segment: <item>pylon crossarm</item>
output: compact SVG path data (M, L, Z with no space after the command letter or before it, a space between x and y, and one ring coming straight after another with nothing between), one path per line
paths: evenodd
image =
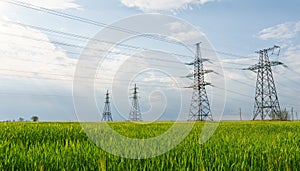
M286 68L287 68L289 67L282 62L278 61L271 61L270 64L271 62L271 66L276 66L280 65Z
M264 68L264 66L257 64L252 66L251 66L247 68L243 68L242 70L247 70L255 72L257 72L258 69Z

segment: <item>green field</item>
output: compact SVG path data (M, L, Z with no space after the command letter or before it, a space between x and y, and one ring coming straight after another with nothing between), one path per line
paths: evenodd
M0 123L0 170L300 170L300 122L269 122L251 121L249 122L222 122L214 134L209 141L201 145L198 140L204 123L197 123L187 138L175 148L164 154L153 158L140 160L123 158L109 154L96 146L89 139L78 123ZM116 131L136 138L157 136L169 128L172 124L171 122L161 123L155 123L147 125L136 125L124 122L122 123L111 123L111 125Z

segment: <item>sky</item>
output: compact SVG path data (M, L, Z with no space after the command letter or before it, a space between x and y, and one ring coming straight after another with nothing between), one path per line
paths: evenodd
M180 77L180 75L189 75L193 68L183 66L185 62L193 61L194 49L191 45L201 41L203 45L202 56L212 60L204 64L206 69L212 69L217 71L206 76L207 80L212 83L213 87L208 87L208 96L211 102L212 114L216 118L226 120L240 120L240 107L242 112L242 119L252 119L253 113L256 78L256 74L250 71L241 70L258 63L258 55L255 51L275 45L281 46L280 55L271 55L269 59L282 62L289 67L277 66L273 68L273 72L281 108L289 111L294 107L294 113L300 110L300 68L300 43L299 39L300 25L300 13L298 9L300 2L279 0L275 1L243 0L166 0L162 1L130 0L113 0L107 1L97 0L54 0L50 1L34 0L0 0L0 83L0 121L16 120L20 117L29 120L31 116L36 115L43 121L78 121L78 115L74 101L74 77L79 65L80 58L89 52L86 47L91 46L91 38L105 39L101 35L107 25L113 24L129 30L139 29L146 30L168 27L163 33L178 40L189 44L189 49L155 40L150 40L142 36L132 37L122 43L149 49L159 49L168 53L156 52L148 53L144 51L124 48L117 46L110 50L114 52L103 62L98 70L94 80L95 86L94 99L99 110L96 117L86 117L93 120L101 120L101 116L104 106L104 99L107 88L112 94L112 112L114 120L126 120L130 110L132 86L138 83L141 110L144 120L176 120L178 111L188 113L190 103L192 96L192 90L181 88L192 84L192 80ZM156 21L144 19L140 22L126 23L127 19L144 14L158 14L167 16L165 22L160 25L150 25ZM60 16L54 11L76 16L77 20ZM108 28L109 35L106 40L114 40L117 34ZM190 58L173 57L170 53L174 53L190 56ZM170 18L176 18L190 26L184 26ZM28 5L33 5L35 9L23 7L19 4ZM174 74L176 78L175 83L167 73ZM170 64L170 59L178 61L178 65ZM90 116L87 108L83 116ZM78 21L84 18L90 22ZM215 50L213 54L206 49ZM62 35L57 32L69 33ZM147 56L149 60L142 59Z

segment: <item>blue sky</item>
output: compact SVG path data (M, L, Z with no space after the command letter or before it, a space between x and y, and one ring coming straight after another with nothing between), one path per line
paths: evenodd
M77 0L56 0L48 2L37 0L21 0L27 3L104 23L111 24L126 18L140 14L153 13L158 13L172 16L189 23L203 33L214 48L218 51L225 52L233 55L218 54L220 61L224 67L224 72L226 80L226 89L239 93L227 92L227 97L223 119L239 119L239 108L242 108L243 119L252 119L256 74L240 69L255 64L258 58L254 51L267 47L271 47L275 44L282 46L280 57L272 56L271 59L283 61L289 68L278 67L274 68L274 76L282 109L294 107L295 111L300 110L299 98L300 82L299 56L300 50L299 34L300 30L300 15L299 11L300 1L263 1L255 0L251 1L243 0L169 0L163 1L129 0L91 1ZM0 120L16 120L20 117L28 119L33 115L37 115L44 121L77 121L74 110L72 96L72 81L76 64L82 49L63 46L53 42L64 42L85 47L88 41L80 41L63 37L31 27L35 26L89 37L93 37L103 28L98 26L88 24L17 6L0 0L0 34L1 52L0 77L2 85L0 85ZM104 86L100 87L97 94L100 112L103 107L104 92L110 87ZM178 106L177 101L170 101L167 107L170 111L162 118L166 120L173 120L171 113L174 104ZM141 106L147 111L150 105L148 100L143 99ZM144 47L155 47L155 43L147 42ZM165 46L169 50L178 53L179 49ZM128 112L126 108L123 112L125 118ZM123 119L115 114L118 121ZM149 92L145 92L144 96L150 96ZM28 25L16 25L15 22ZM133 42L133 44L142 43L139 41ZM117 113L114 108L112 112ZM183 52L189 56L188 52ZM154 100L156 96L151 96Z

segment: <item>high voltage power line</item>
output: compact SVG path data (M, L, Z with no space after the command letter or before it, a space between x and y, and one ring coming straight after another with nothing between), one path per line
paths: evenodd
M22 77L37 79L43 79L58 80L63 80L61 79L47 78L42 78L28 77L24 76ZM232 80L240 83L243 84L250 86L252 85L246 84L244 83L239 80L235 80L231 78L230 79ZM48 74L50 75L60 76L67 77L65 75L61 75L50 73L52 74ZM9 71L22 72L22 73L27 71L20 71L12 70L8 70ZM34 74L37 72L27 72L30 73ZM46 74L48 73L39 73L42 74ZM67 81L72 81L72 79L71 79ZM240 94L236 92L234 92L237 94ZM72 78L72 76L68 77L71 78ZM127 81L129 80L124 80Z
M39 71L39 74L43 75L47 75L61 77L59 78L48 78L32 76L31 76L13 75L13 76L29 78L36 79L47 79L51 80L66 81L73 81L74 76L68 76L60 74L48 73L40 73ZM37 72L28 71L24 71L8 69L0 69L0 71L10 71L20 73L36 74ZM103 77L86 77L80 76L80 78L91 79L96 79L107 80L109 81L113 79L110 77L105 78ZM254 86L241 81L236 79L228 78L231 80L241 84L246 85L249 87L254 88ZM119 80L118 78L118 81L131 81L129 80ZM126 72L129 73L135 73L133 72ZM241 94L237 92L236 92L236 94ZM216 88L219 88L215 86L213 86ZM6 76L9 77L11 76ZM121 72L123 72L122 70ZM177 77L179 77L178 75ZM224 88L223 90L225 90Z
M178 45L182 45L178 41L166 39L162 36L146 35L140 35L141 33L128 29L114 26L84 18L53 10L22 2L13 0L1 0L11 4L30 9L69 19L97 26L104 27L110 29L127 33L134 35L138 35L147 38L160 41L174 44ZM29 27L50 33L55 34L62 35L67 37L71 37L77 39L84 40L99 41L105 43L109 43L115 46L115 42L104 41L75 34L63 32L45 28L13 22L8 23L16 24ZM118 43L116 46L132 50L142 50L162 52L163 53L185 58L191 58L195 56L193 56L178 54L170 52L166 52L155 49L150 49L146 48L122 43ZM206 51L210 51L226 56L236 57L241 59L254 60L251 56L246 56L234 54L206 48L201 48ZM56 45L65 46L82 49L87 47L63 42L54 41L49 42ZM132 57L136 57L149 60L158 60L153 58L145 58L141 56L111 51L106 51L102 50L112 54L128 56ZM15 35L8 33L3 33L11 36L16 36L38 41L49 41L40 39L36 39L21 35ZM252 97L239 92L227 89L223 89L228 92L240 95L246 97L252 98ZM242 81L229 78L231 80L239 83L253 88L253 86L249 84ZM234 65L238 65L243 66L248 65L243 63L238 63L223 61L220 63L228 63ZM72 76L58 75L53 74L53 76L57 76L65 78L72 78ZM170 60L166 60L163 62L178 63L182 64L182 62L178 62ZM298 85L300 85L299 83L293 80L286 78L290 81ZM71 54L75 54L79 55L80 53L64 51ZM293 70L289 70L292 72L295 72L295 74L300 75L299 73ZM101 49L89 49L92 50L101 51ZM32 79L44 79L42 78L36 78L32 77ZM173 66L164 65L164 67L171 67ZM130 80L117 80L120 81L132 81ZM214 88L222 89L223 88L218 87ZM233 69L241 69L239 68L230 68ZM34 61L37 62L43 63L40 61ZM25 72L23 71L15 71L18 72ZM19 58L14 60L20 60ZM57 63L52 65L58 65ZM1 71L6 69L0 69ZM36 73L35 71L30 73ZM100 78L103 80L106 78ZM95 79L91 77L90 79ZM111 80L110 78L106 80ZM229 67L226 68L230 69ZM141 63L142 62L136 62ZM69 80L72 81L72 79Z
M66 46L76 48L85 49L83 48L89 49L96 52L103 52L111 54L120 55L129 56L135 58L140 58L150 60L154 60L156 61L157 59L150 58L146 58L142 55L135 55L128 53L118 52L110 50L104 50L97 48L99 49L85 47L73 44L63 42L53 41L51 43L58 45ZM14 34L2 33L0 31L0 34L10 35L15 36L32 40L44 42L49 42L46 40L40 39L36 39L26 36L18 35ZM159 60L162 61L166 62L182 64L182 62L178 62L173 60L169 60L161 59ZM99 58L99 56L87 55L85 56ZM170 54L173 55L177 55L175 54ZM53 50L52 48L51 50ZM168 54L167 52L166 54Z
M155 58L151 58L147 57L146 59L143 55L137 55L128 53L111 51L112 50L108 51L99 49L92 49L93 51L106 52L111 54L127 56L130 56L130 58L137 58L151 60L158 60ZM77 45L61 42L57 42L57 41L55 42L51 42L51 43L65 46L79 48L85 48ZM32 40L44 42L48 42L47 40L39 39L35 39L25 36L18 35L14 34L9 34L15 36ZM160 59L160 61L174 63L182 64L182 62L180 62L172 60ZM226 67L222 67L222 68L231 69L242 69L240 68ZM47 48L42 48L42 49L51 51L56 52L55 50ZM134 63L140 64L147 64L149 63L144 63L139 61ZM87 55L85 56L93 57L97 58L99 56ZM76 54L74 53L76 52L67 51L64 52ZM41 48L34 46L29 45L31 47L41 49ZM121 61L121 59L112 59L115 61ZM28 59L24 58L23 60L27 62L29 61ZM41 62L39 61L35 61L31 60L31 61L36 62ZM239 65L247 65L245 64L236 64ZM159 65L159 64L156 66L165 66L163 65ZM18 45L17 43L12 42L13 44L17 44ZM15 58L19 60L21 59L19 58ZM130 61L133 63L135 62L134 61ZM79 55L81 54L77 53L75 53ZM2 33L0 32L0 34L4 34ZM58 65L60 64L56 64L54 65ZM172 67L170 66L168 65L168 67ZM29 46L28 45L24 45L27 46ZM219 62L222 63L222 61ZM5 33L6 34L7 36L7 33ZM174 55L176 54L171 54ZM212 60L215 61L217 60ZM233 62L232 64L234 64Z
M23 77L35 79L45 79L56 80L71 81L73 80L73 76L68 76L60 74L48 73L38 73L44 75L49 75L56 76L64 78L69 78L69 80L64 79L52 78L42 78L32 77L24 76L20 76L18 77ZM0 69L0 70L5 71L24 73L35 74L38 72L24 71L8 69ZM253 86L244 82L235 79L229 78L229 79L238 83L246 85L253 88ZM84 77L82 78L93 79L97 79L97 76L96 78L90 77ZM105 78L101 77L102 81L104 79L105 81ZM118 71L120 72L124 72L126 71ZM134 73L132 72L126 72L128 73ZM107 80L112 80L108 78ZM15 75L13 76L17 76L19 75ZM127 81L129 80L124 80ZM99 77L98 79L100 79Z
M49 78L45 78L41 77L42 78L38 78L35 76L21 76L13 75L15 76L23 78L38 79L38 80L40 79L61 81L73 81L72 79L66 80L68 79ZM213 86L213 87L218 89L228 91L226 92L232 93L246 97L252 98L252 97L236 91L228 89L225 89L217 86ZM144 85L142 84L146 82L136 81L134 82L141 84L139 85L147 86L151 87L155 85L155 86L162 87L172 87L170 86L163 86L160 84L151 84L153 83L149 84L151 85L145 84ZM119 79L116 81L121 82L128 82L133 80L122 79L122 80ZM101 82L101 84L106 84L110 85L112 83L110 82ZM99 79L104 80L111 81L112 79L101 78ZM186 85L180 85L183 87ZM68 78L73 78L71 77L65 77ZM64 77L63 74L62 76ZM6 76L9 77L11 76ZM256 87L251 87L254 88ZM234 79L233 81L235 81Z
M52 75L61 77L63 78L46 78L42 77L38 78L36 76L32 76L14 75L14 77L28 78L32 79L36 79L40 80L40 79L60 81L73 81L72 77L71 76L69 77L64 75L50 74L49 72L49 75ZM246 97L248 97L252 98L252 97L241 93L233 90L227 89L226 89L216 86L213 87L215 88L227 91L227 92L232 93ZM153 86L162 87L167 88L172 86L162 86L161 84L157 84L157 85L152 83L149 85L142 81L135 81L135 82L140 84L140 85L152 87ZM109 81L113 80L110 78L97 78L103 80ZM128 82L133 80L121 80L119 79L116 81L121 82ZM111 85L111 82L101 82L101 84L106 84ZM28 72L33 74L37 72L35 72ZM238 81L233 79L232 79L232 81ZM180 85L183 87L186 85ZM68 80L64 78L69 78ZM238 83L241 83L239 80ZM89 78L87 79L91 79L93 78ZM44 74L46 73L41 73ZM9 77L11 76L6 76ZM97 79L96 77L95 79ZM252 88L254 88L253 86Z
M50 74L49 72L49 75L60 76L67 78L71 78L68 80L64 79L52 78L41 78L24 76L18 76L21 77L35 79L44 79L49 80L66 81L72 81L71 76L69 77L64 75ZM252 99L253 97L250 96L233 90L227 89L226 89L216 86L213 87L219 89L226 91L226 92L235 94ZM146 84L144 85L143 84L144 82L135 81L138 83L143 85L143 86L149 86L149 87L153 86L153 84L149 85ZM242 84L243 82L233 79L229 79L231 80ZM124 82L128 82L132 80L119 80L117 81ZM250 85L251 84L243 84L252 88L256 88L255 87ZM160 84L154 86L163 87L171 87L169 86L163 86ZM106 84L110 85L112 83L107 82L103 82L102 84ZM111 79L100 78L102 79L100 80L106 80L110 81ZM283 85L285 84L280 83L281 85L285 86L287 85ZM36 72L29 72L33 74ZM235 99L238 100L242 100L240 99ZM45 74L47 73L43 73L41 74ZM232 99L230 96L228 97Z
M52 96L57 97L71 97L73 96L64 95L58 94L60 95L50 94L31 94L25 93L27 94L17 93L13 93L15 94L4 92L0 92L0 94L14 95L19 96L37 96L52 97ZM245 97L250 98L248 99L253 99L253 97L243 94L239 92L233 91L235 90L226 89L215 86L213 87L216 88L224 90L227 92L239 95ZM227 98L240 102L241 102L241 100L245 102L243 99L237 99L230 96L227 96ZM299 107L296 105L294 105L288 104L295 107ZM82 98L88 98L86 97L79 97ZM248 103L251 103L249 102L247 100L247 104ZM216 96L220 96L218 95L213 95ZM146 84L145 86L147 86ZM150 86L151 88L151 85Z
M62 12L57 11L49 9L35 5L32 4L19 1L11 0L1 0L4 2L18 6L33 10L46 13L57 16L73 20L81 22L88 24L106 28L122 32L127 33L133 35L139 35L146 38L157 40L174 44L181 44L177 41L173 40L168 40L164 38L166 37L161 37L150 35L146 35L142 33L132 30L120 27L114 26L101 22L96 21L89 19L73 15Z
M128 44L123 43L119 43L103 40L98 39L84 36L77 34L64 32L56 30L40 27L27 24L20 23L18 22L9 21L1 20L7 23L11 23L11 24L24 26L33 28L39 30L60 35L76 38L76 40L81 39L82 41L82 39L87 41L100 42L113 45L114 46L122 47L122 48L139 50L150 51L156 51L172 55L174 55L187 58L193 58L193 56L180 54L168 52L156 49L151 49L143 47L136 46ZM6 32L5 34L7 34ZM84 48L83 46L82 48Z
M125 28L113 26L100 22L92 20L61 12L49 9L35 5L29 3L25 3L20 1L12 0L2 0L2 1L18 6L38 11L43 12L61 17L70 19L89 24L96 25L101 27L105 27L111 29L128 33L136 35L140 35L141 33ZM28 25L26 26L28 26L42 30L59 34L66 34L64 35L80 38L93 40L93 38L90 38L83 36L70 33L67 33L39 27L35 26ZM212 51L228 56L232 56L243 58L249 58L249 56L246 56L238 55L226 52L211 50L213 49L201 48L204 50ZM179 43L174 40L170 41L171 40L167 40L164 38L159 38L160 41L162 41L170 43L178 44ZM141 35L152 39L157 39L158 37L151 35ZM140 48L142 47L137 47L135 46L118 44L118 45L125 46L133 48ZM22 23L10 22L13 23L22 25L26 25L27 24L20 24ZM176 55L181 56L185 56L187 55L183 55L177 54Z
M180 54L176 53L168 52L156 49L152 49L136 46L131 45L127 44L120 43L114 44L113 42L109 42L91 38L91 40L107 43L118 46L118 47L121 46L122 48L139 50L143 50L160 52L166 54L174 55L179 57L188 58L186 59L193 58L193 56ZM69 43L62 42L56 41L51 41L51 43L58 45L65 46L82 49L88 49L94 51L107 52L117 54L123 54L121 53L101 50L100 48L93 48L77 45ZM4 32L0 32L0 34L3 34L7 36L9 35L11 36L18 37L26 39L35 40L33 41L49 42L48 40L33 38L29 36L22 35ZM76 35L74 34L61 32L52 30L52 31L58 33L56 34L65 35L78 37L82 37L84 36ZM246 65L248 64L244 64L231 62L222 61L225 63L229 63L235 65ZM228 53L226 52L222 52L222 54L226 54L229 56L240 56L241 58L241 55L237 55ZM203 49L207 49L205 50L210 51L214 52L214 50L206 48ZM78 53L66 51L68 53L73 53L79 55L81 54L79 53ZM242 56L246 59L251 59L251 58L244 56ZM46 28L37 27L43 30ZM21 23L18 23L13 22L11 23L19 24ZM88 38L86 37L86 39L90 39ZM175 61L171 61L169 62L173 62ZM41 47L36 47L39 48Z
M160 37L152 35L146 34L146 35L142 33L126 28L114 26L101 22L73 15L62 12L49 9L35 5L15 0L1 0L7 3L37 11L42 12L61 17L89 24L97 26L103 27L114 30L140 36L147 38L161 41L169 43L179 45L177 44L181 45L178 41L174 40L167 39L164 37ZM219 50L216 51L212 49L202 48L204 50L211 51L228 56L243 58L249 58L249 55L248 57L240 55L233 54L228 52L218 51Z
M144 56L138 55L134 55L127 53L123 53L110 51L110 53L115 54L123 55L132 57L137 58L139 58L149 60L158 60L155 58L145 58ZM182 62L172 61L174 60L168 60L160 59L160 61L182 64ZM164 66L164 67L166 66L170 68L171 67L173 66L167 65L157 65L160 66ZM232 68L228 67L224 67L222 68L233 69L240 69L238 68ZM135 63L142 64L149 64L147 63L137 62ZM60 44L66 45L70 45L71 44L60 43ZM119 59L114 59L114 61L122 61ZM23 60L27 62L29 62L28 60L24 58ZM36 62L42 62L40 61L35 61L31 60L31 61ZM59 65L60 67L60 64L52 64L55 65ZM44 41L42 40L36 40L39 41ZM53 42L55 43L59 43L60 42ZM133 63L134 63L134 61L130 61ZM15 59L18 60L19 60L19 58ZM52 48L51 50L53 50ZM176 69L178 69L177 67Z
M183 45L178 42L178 41L167 39L164 37L157 37L157 35L145 35L139 32L138 32L125 28L113 26L100 22L84 18L69 14L49 9L27 3L22 2L13 0L2 0L2 1L15 5L46 13L69 19L79 21L85 23L94 25L123 32L130 33L130 34L152 39L177 45ZM246 56L234 54L227 52L220 51L212 49L205 48L201 48L206 51L210 51L225 55L225 56L229 56L243 58L248 58L251 56ZM83 38L87 38L87 37L74 34L67 33L64 35L68 35L70 36L72 35L78 38L80 37ZM42 28L42 30L46 31L46 30L58 33L60 32L60 33L64 34L65 32L51 30L51 29ZM135 47L130 45L129 45L128 47ZM121 43L117 45L121 45L123 43ZM195 56L189 56L193 58ZM33 26L37 28L39 27ZM123 45L126 46L128 45ZM185 56L187 55L182 55Z
M125 53L113 52L109 52L111 53L125 55L133 57L142 58L144 58L144 56L130 55L132 54ZM54 44L59 44L68 46L72 46L72 44L61 43L59 42L54 42ZM180 63L182 62L170 61L172 60L167 60L159 59L165 61L165 62ZM231 69L240 69L238 68L232 68L228 67L224 67L222 68ZM145 58L148 60L156 60L158 59L149 58ZM33 39L39 41L43 41L45 40ZM27 62L28 62L28 60L24 58L23 60ZM35 61L31 60L31 61L35 62L39 62L43 63L40 61ZM142 64L144 63L138 62L136 63ZM54 65L58 65L58 66L61 64L52 64ZM168 65L167 67L172 67ZM18 59L20 58L16 59L16 60L20 60ZM166 65L162 65L160 66L164 66ZM77 47L79 46L74 46ZM53 50L52 48L51 50ZM47 64L49 64L48 62Z

